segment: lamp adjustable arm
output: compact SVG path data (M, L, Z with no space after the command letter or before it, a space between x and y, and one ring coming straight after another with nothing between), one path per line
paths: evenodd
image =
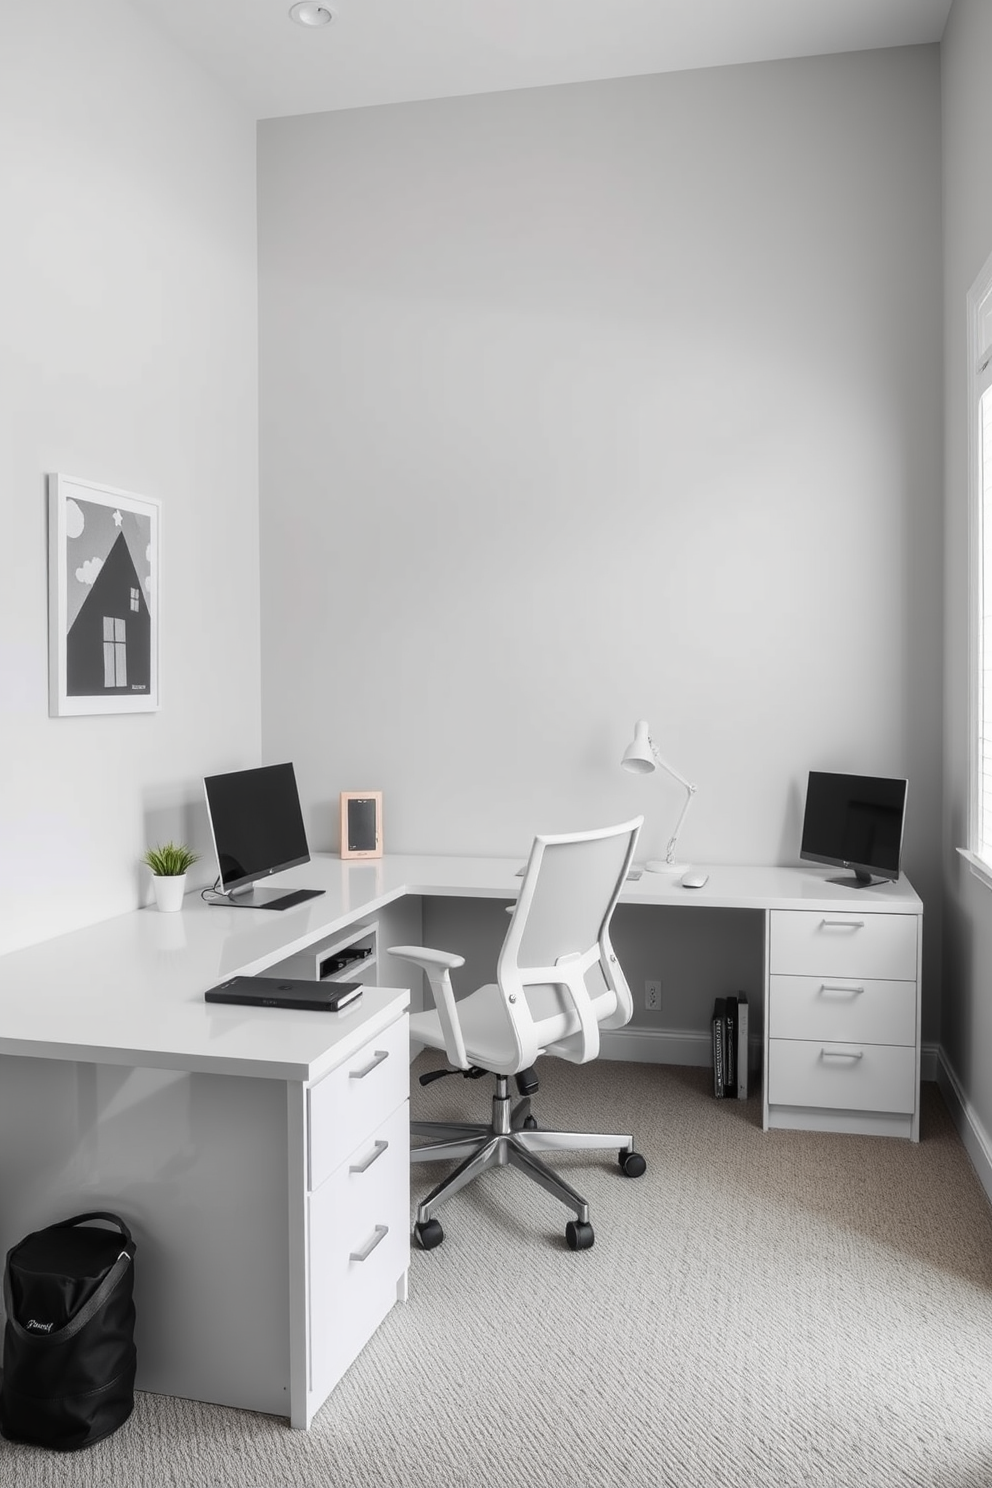
M677 839L697 789L696 785L690 782L662 758L649 733L648 740L655 763L681 785L686 792L686 797L666 848L666 862L672 865L675 861L675 851Z
M677 839L696 790L696 786L682 782L686 786L687 794L686 798L672 834L668 842L666 852L666 862L672 865L675 861L675 850Z

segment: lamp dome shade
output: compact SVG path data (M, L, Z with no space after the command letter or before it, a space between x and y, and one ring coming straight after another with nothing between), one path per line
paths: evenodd
M634 738L625 751L621 761L622 767L630 772L640 774L652 773L655 769L656 764L649 735L649 727L646 720L636 722Z

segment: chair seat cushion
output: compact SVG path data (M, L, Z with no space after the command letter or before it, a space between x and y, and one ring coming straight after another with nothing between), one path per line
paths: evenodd
M496 1073L513 1074L522 1067L510 1024L503 1005L503 995L496 984L487 984L458 1000L458 1013L469 1062ZM541 1050L579 1032L579 1023L571 1004L559 988L548 984L527 988L527 999L533 1018L539 1023ZM410 1040L444 1051L445 1043L437 1012L432 1009L410 1016ZM591 1000L597 1020L601 1023L616 1008L616 996L605 986L603 991Z

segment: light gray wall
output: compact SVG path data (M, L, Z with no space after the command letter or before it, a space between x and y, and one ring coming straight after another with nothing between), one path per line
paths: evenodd
M946 801L943 861L947 885L946 946L941 1032L944 1055L959 1085L967 1116L982 1134L988 1160L992 1155L992 1072L988 1058L992 1045L992 920L990 892L969 870L955 850L967 845L968 801L968 551L966 295L992 251L992 179L989 164L989 77L992 66L992 7L984 0L955 0L942 46L946 397L945 511L946 561L945 721Z
M4 223L0 238L0 492L5 556L0 610L0 952L136 907L148 890L137 861L148 842L189 835L206 849L201 776L210 769L257 762L260 746L257 448L257 353L254 122L120 0L47 0L43 6L16 2L0 6L0 173ZM59 471L160 499L162 506L162 708L156 714L50 719L47 713L46 472Z
M523 854L534 831L592 825L645 810L644 853L661 851L680 800L670 781L627 777L617 764L636 718L649 718L664 754L700 787L680 845L697 861L795 861L806 772L812 767L910 775L907 869L927 903L927 1037L937 1033L941 752L941 355L939 54L933 46L265 121L259 131L263 745L265 757L296 759L314 846L336 849L339 790L383 789L386 850Z

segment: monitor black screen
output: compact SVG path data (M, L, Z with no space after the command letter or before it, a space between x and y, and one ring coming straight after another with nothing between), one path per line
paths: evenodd
M875 879L895 880L899 876L907 783L904 779L810 771L808 783L800 855L802 859L853 869L855 880L839 879L835 881L865 886Z
M279 871L310 862L310 856L293 764L285 763L210 776L204 779L207 807L223 892L229 894Z

